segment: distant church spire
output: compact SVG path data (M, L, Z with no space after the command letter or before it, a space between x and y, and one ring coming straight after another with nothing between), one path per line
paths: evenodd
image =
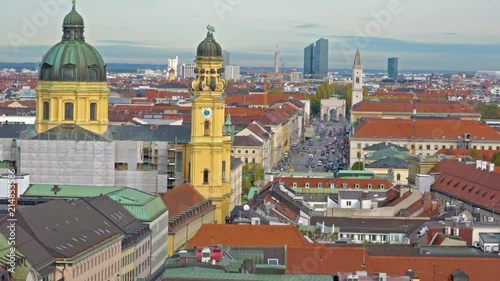
M356 52L355 59L354 58L353 68L359 67L362 68L360 55L359 48L358 48Z

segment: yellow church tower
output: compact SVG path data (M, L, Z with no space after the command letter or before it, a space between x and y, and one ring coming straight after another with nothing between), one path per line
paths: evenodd
M196 65L195 71L196 77L191 86L193 95L192 102L191 141L186 147L185 156L185 177L190 179L191 184L216 206L216 220L220 223L224 223L224 219L230 212L229 207L232 194L230 174L231 148L231 132L224 130L225 120L225 97L224 90L227 82L222 78L223 70L223 60L221 47L215 40L213 34L214 28L209 25L206 39L199 44L195 61Z
M110 91L107 82L106 67L102 58L95 48L85 42L84 31L84 21L81 15L77 13L75 6L75 0L73 0L73 6L71 11L63 20L63 34L61 42L52 47L44 56L39 66L39 79L36 91L36 113L35 128L38 133L42 133L59 125L68 124L76 125L98 134L104 133L108 128L108 97Z

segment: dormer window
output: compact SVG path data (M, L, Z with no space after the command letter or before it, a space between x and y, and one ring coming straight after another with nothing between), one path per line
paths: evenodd
M342 186L345 190L347 188L347 184L346 183L342 183Z
M355 184L355 188L358 189L360 188L360 185L359 184Z
M372 184L368 184L367 187L368 185L368 189L372 189Z
M320 188L322 188L322 183L318 183L317 187Z
M297 188L297 182L293 182L292 186L294 187L292 188Z
M310 186L310 184L309 183L305 183L305 188L309 188Z
M380 189L385 189L385 188L384 184L380 184Z
M335 184L334 183L330 183L330 188L333 188L331 189L335 188Z
M74 81L75 79L75 69L73 68L65 68L63 74L64 72L64 81Z

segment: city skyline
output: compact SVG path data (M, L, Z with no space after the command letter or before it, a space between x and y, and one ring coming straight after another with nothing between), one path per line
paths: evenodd
M231 63L243 66L272 66L277 43L286 68L303 68L303 47L322 37L330 41L329 54L329 69L350 68L357 46L362 53L364 67L384 70L388 57L400 57L400 70L410 69L461 70L497 70L500 60L500 32L496 28L500 22L494 14L500 7L499 1L484 0L472 2L461 0L456 1L446 0L435 3L429 0L414 1L406 0L373 1L361 0L352 3L344 0L331 3L326 0L317 0L313 5L300 1L274 1L270 3L259 0L253 1L231 0L197 1L199 5L195 5L191 2L150 0L139 2L129 0L100 2L93 0L77 1L77 11L85 18L87 42L95 46L107 63L156 63L167 64L168 58L179 56L180 63L192 63L194 58L194 47L204 38L205 26L211 23L216 29L215 37L224 49L231 53ZM2 19L4 24L8 25L0 39L0 62L39 62L46 50L61 40L61 21L71 8L71 0L43 0L36 2L21 0L6 5L9 11Z

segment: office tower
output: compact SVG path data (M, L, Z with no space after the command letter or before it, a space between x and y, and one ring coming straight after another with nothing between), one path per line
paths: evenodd
M314 44L311 44L305 48L304 51L304 75L313 74L313 54Z
M179 60L177 55L175 58L176 59L168 59L168 63L167 72L169 72L172 68L175 72L175 77L178 77L177 68L178 70L178 64Z
M224 69L224 74L225 80L230 81L236 81L239 79L240 75L240 66L232 65L226 65Z
M363 68L361 62L359 49L357 49L353 65L353 78L352 76L353 82L351 96L351 108L356 104L362 101L363 99Z
M230 52L224 50L222 53L224 62L223 61L223 66L226 66L231 64L230 61Z
M308 45L304 50L304 75L308 78L317 78L326 77L328 72L328 53L329 49L328 44L328 39L319 38L315 44Z
M388 78L395 80L397 80L398 76L398 58L394 57L395 58L389 58L388 61L388 71L387 69L388 74Z

